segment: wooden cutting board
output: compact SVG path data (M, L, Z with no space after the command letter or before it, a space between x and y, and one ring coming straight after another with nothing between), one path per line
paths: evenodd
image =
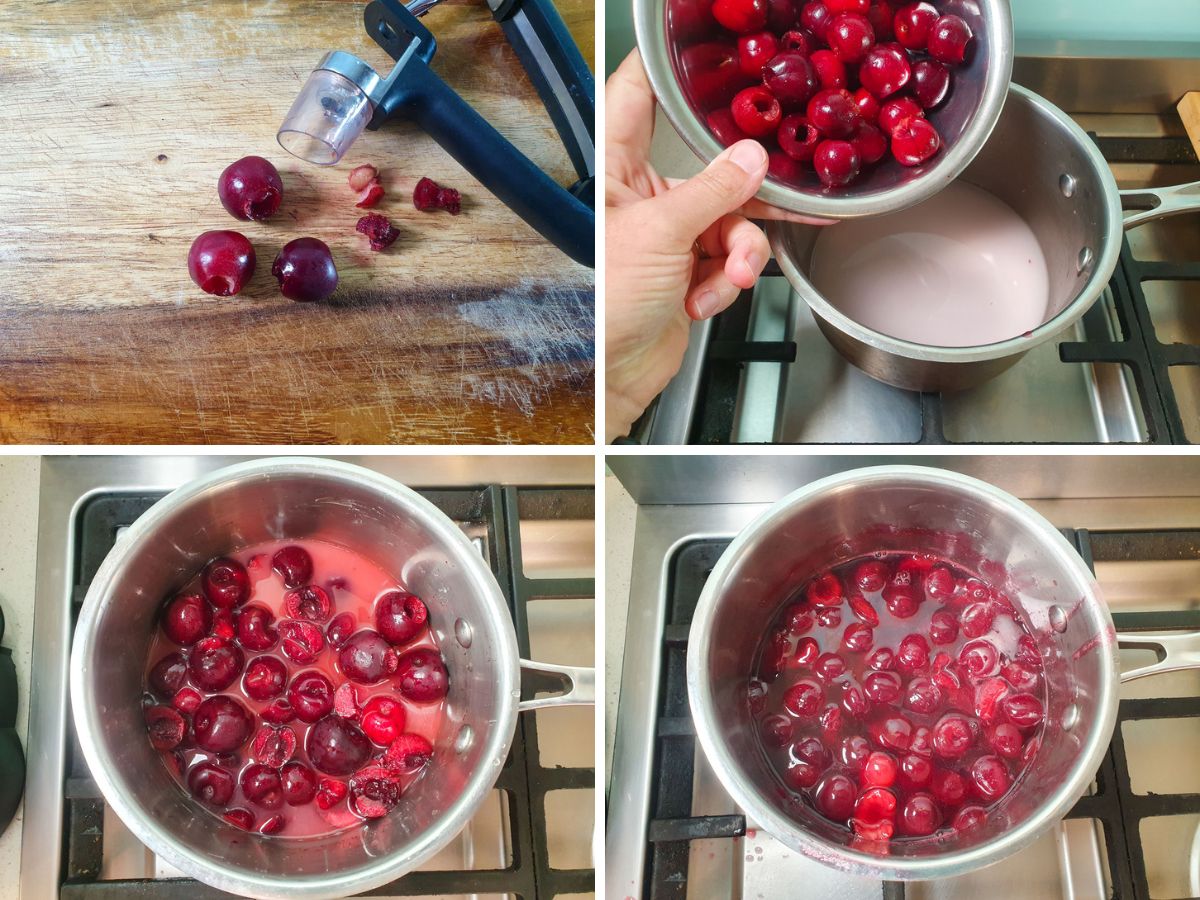
M577 443L593 441L594 275L545 242L412 124L396 123L362 136L337 168L315 167L290 157L276 145L275 132L311 69L329 49L347 49L386 73L392 61L365 35L360 2L188 0L163 4L76 0L0 4L0 440L11 443ZM482 0L449 0L423 19L440 41L433 68L518 147L563 185L575 176L536 93ZM257 270L248 288L232 299L206 296L188 278L185 256L194 237L211 229L240 229L256 246ZM285 187L283 207L270 223L239 223L222 210L215 181L226 164L250 153L265 156L280 168ZM340 276L338 291L327 304L296 304L281 297L269 268L282 244L308 234L331 245ZM385 253L374 253L353 229L361 213L345 180L351 166L366 162L379 166L388 195L376 209L392 218L402 237ZM411 190L421 175L458 188L464 196L461 216L413 210ZM592 1L555 0L590 65L594 57Z

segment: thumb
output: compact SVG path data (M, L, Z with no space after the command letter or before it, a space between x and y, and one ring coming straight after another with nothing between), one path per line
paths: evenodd
M763 146L755 140L745 139L727 148L700 173L657 197L654 201L663 234L679 245L680 250L689 248L701 233L723 216L736 210L752 198L762 184L768 168L768 155Z

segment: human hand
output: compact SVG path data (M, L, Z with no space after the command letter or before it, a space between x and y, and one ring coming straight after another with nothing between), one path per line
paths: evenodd
M607 81L606 92L606 441L624 435L678 370L688 343L690 320L704 320L726 309L744 289L752 288L771 254L764 232L748 217L819 223L753 199L768 171L768 154L759 142L745 139L724 150L702 173L683 181L663 178L649 161L656 102L635 49Z

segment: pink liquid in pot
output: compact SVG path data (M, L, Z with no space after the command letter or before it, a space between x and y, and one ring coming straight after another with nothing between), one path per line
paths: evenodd
M1032 230L1012 208L988 192L962 181L953 183L927 201L900 212L844 222L822 229L814 248L809 280L830 304L861 325L890 336L925 345L951 347L987 345L1017 337L1043 324L1048 317L1049 286L1045 256Z
M343 637L376 629L375 605L384 594L404 589L402 584L372 561L350 549L318 540L264 542L230 554L249 574L250 596L228 615L204 602L214 621L205 638L185 646L174 643L160 627L152 641L147 661L146 704L148 723L166 707L174 709L185 722L184 738L171 748L170 721L159 732L149 729L174 780L189 794L189 775L202 763L216 764L234 777L235 785L229 800L206 803L197 795L198 805L245 828L285 837L303 837L328 834L385 813L435 759L422 764L421 738L431 746L437 739L445 714L443 697L418 701L400 692L405 656L415 649L439 650L426 621L411 638L390 647L382 656L392 671L375 684L355 683L338 660L339 650L327 639L333 623L340 624ZM306 750L306 738L317 725L293 716L282 723L271 721L270 709L288 698L288 689L298 674L321 672L336 691L341 685L352 684L355 699L346 707L347 693L330 713L368 738L366 757L353 773L332 774L320 772ZM323 588L332 604L327 616L309 613L322 621L309 622L325 637L324 647L311 662L297 662L284 653L281 624L292 620L286 608L287 586L272 566L272 557L283 547L301 547L312 561L312 573L303 583ZM225 638L241 650L243 664L232 684L216 692L202 688L190 668L174 694L150 676L156 664L175 652L187 659L208 642ZM234 699L251 714L252 722L247 739L229 752L213 752L197 745L192 725L197 693L203 700L220 694ZM294 804L295 793L280 802L261 803L246 794L242 777L248 767L264 763L278 774L290 763L300 763L312 772L321 788L315 797ZM255 658L274 657L286 667L286 683L280 695L260 701L248 695L244 676ZM282 637L266 650L246 647L236 624L248 606L266 607L273 616L272 626ZM285 757L287 742L256 752L255 736L262 729L292 729L296 748ZM388 726L397 724L395 706L381 707L393 717L384 723L375 715L369 728L365 716L372 698L383 698L400 705L401 726L389 733ZM179 593L204 595L199 573ZM392 743L398 750L416 746L415 755L388 759ZM351 616L351 623L336 618L344 614Z
M814 576L781 611L759 650L757 676L750 680L748 696L763 750L786 788L827 819L852 831L854 847L886 854L888 843L976 827L1019 779L1038 749L1044 717L1044 672L1037 648L1007 597L964 568L926 554L882 553L861 557Z

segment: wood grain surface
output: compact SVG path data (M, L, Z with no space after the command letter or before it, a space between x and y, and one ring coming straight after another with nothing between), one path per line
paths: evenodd
M593 440L594 275L557 251L469 176L436 143L407 122L364 133L339 167L321 168L296 161L279 148L273 136L301 85L325 51L343 48L386 72L391 60L365 34L359 2L110 2L0 2L0 441L11 443L589 443ZM536 93L482 0L450 0L423 18L440 42L433 68L518 147L563 185L574 181L573 171ZM188 278L185 256L202 230L241 230L257 247L257 272L242 295L221 299L203 294ZM269 224L237 222L222 209L216 194L217 176L229 162L253 153L275 162L286 186L283 207ZM326 304L296 304L281 297L269 268L282 244L308 234L330 244L339 270L339 289ZM360 215L345 175L363 161L379 166L388 195L376 210L391 217L402 236L387 252L373 253L353 228ZM418 213L411 205L411 189L422 175L456 187L464 194L462 215ZM590 64L594 56L591 0L554 0Z

